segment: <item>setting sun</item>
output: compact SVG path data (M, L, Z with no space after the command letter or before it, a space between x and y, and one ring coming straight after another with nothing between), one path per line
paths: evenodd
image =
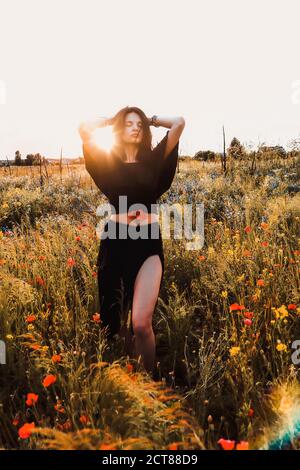
M96 129L93 134L93 140L99 147L104 149L108 151L111 150L112 147L115 141L114 134L113 134L111 126L108 126L108 127Z

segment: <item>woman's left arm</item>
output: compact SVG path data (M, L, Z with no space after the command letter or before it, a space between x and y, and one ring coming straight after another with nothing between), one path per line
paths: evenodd
M182 116L170 118L166 117L157 116L155 121L156 123L156 127L164 127L169 129L167 142L165 148L164 159L172 151L178 142L183 131L185 126L185 121ZM152 118L148 118L150 123Z

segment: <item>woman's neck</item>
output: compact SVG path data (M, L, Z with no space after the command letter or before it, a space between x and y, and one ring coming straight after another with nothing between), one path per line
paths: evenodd
M132 144L128 143L129 144L124 144L124 147L125 161L129 162L133 162L136 161L136 157L138 153L138 147L136 144Z

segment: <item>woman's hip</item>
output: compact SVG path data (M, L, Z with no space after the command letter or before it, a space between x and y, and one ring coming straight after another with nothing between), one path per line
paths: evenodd
M132 241L148 239L155 240L161 240L161 232L159 222L154 222L146 224L142 224L138 225L134 224L128 224L124 222L120 222L109 220L105 224L103 230L101 234L101 242L105 240L118 240L120 241L127 240L128 246Z
M98 257L98 266L103 267L106 265L118 265L124 267L129 263L140 258L144 258L153 254L157 254L163 257L163 244L159 224L154 223L147 226L143 226L141 229L140 237L136 237L137 233L134 234L127 225L128 231L121 223L114 222L114 226L109 227L110 220L105 226L103 233L106 233L106 237L101 238ZM126 226L127 224L122 224Z

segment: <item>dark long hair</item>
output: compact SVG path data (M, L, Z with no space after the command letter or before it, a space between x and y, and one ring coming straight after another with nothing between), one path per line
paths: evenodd
M142 161L144 156L148 151L152 150L152 135L147 117L143 111L140 108L132 106L126 106L119 111L114 117L112 126L115 137L115 143L112 149L115 154L124 161L126 158L124 147L124 144L122 140L122 133L124 129L125 123L125 118L128 113L133 112L137 113L140 117L142 122L143 135L142 140L138 145L139 145L136 161Z

